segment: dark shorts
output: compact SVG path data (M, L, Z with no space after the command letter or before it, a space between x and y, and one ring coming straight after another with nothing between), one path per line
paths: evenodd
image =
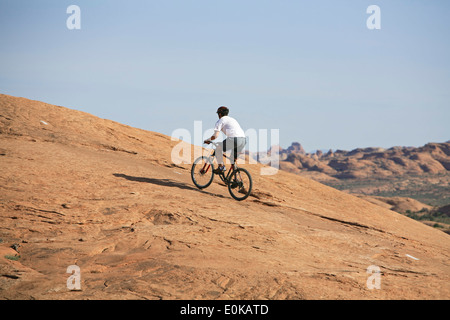
M246 138L244 137L232 137L226 139L222 141L222 150L224 151L233 150L233 159L237 159L238 154L245 148L246 142Z

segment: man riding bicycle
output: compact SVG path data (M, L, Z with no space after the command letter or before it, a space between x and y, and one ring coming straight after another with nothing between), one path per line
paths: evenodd
M243 150L246 144L246 140L244 132L237 121L233 117L228 116L229 110L226 106L222 106L218 108L217 112L219 119L215 124L214 133L210 138L204 141L204 143L209 144L214 140L217 139L221 131L228 137L217 145L215 153L216 159L219 167L213 171L217 174L226 171L226 167L223 163L223 151L233 150L233 154L231 160L233 165L239 152Z

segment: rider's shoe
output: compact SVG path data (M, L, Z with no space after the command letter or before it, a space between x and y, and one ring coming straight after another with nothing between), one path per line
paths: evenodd
M224 173L226 171L226 167L224 166L220 166L212 171L216 174Z

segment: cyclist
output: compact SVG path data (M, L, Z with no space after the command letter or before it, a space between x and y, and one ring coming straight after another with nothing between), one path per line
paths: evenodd
M215 154L219 167L213 171L217 174L226 171L226 168L223 162L223 151L233 150L233 156L231 159L233 165L234 161L237 157L237 154L243 150L245 146L246 142L245 134L237 121L233 117L228 116L229 110L226 106L222 106L218 108L217 112L219 119L215 124L214 133L210 138L204 141L204 143L209 144L214 140L217 139L221 131L228 137L216 146Z

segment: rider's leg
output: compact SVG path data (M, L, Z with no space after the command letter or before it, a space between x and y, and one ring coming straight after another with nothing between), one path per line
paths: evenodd
M223 152L226 141L225 139L223 142L217 144L215 152L216 159L219 166L222 165L223 165Z
M225 167L223 163L223 152L225 151L232 150L231 159L231 164L235 165L234 164L234 159L237 158L237 154L242 151L245 147L246 142L246 138L242 137L243 138L237 138L233 137L231 138L227 138L217 145L215 153L217 162L219 164L219 168L223 169Z
M225 171L225 168L223 160L223 151L226 150L226 140L224 140L216 146L215 154L216 160L219 166L220 167L216 170L214 171L218 171L215 173L217 173Z
M243 151L241 150L244 150L246 143L246 138L242 137L236 137L238 138L234 138L234 139L233 158L234 159L232 160L237 159L239 153Z
M233 162L234 158L237 158L237 154L241 152L245 147L246 143L246 138L244 137L231 137L224 140L220 143L218 145L216 148L216 154L218 163L223 163L223 152L226 151L232 150L231 157L231 164L235 163Z
M223 141L222 146L223 144L222 150L225 151L232 151L230 157L226 159L228 159L231 161L226 164L230 164L234 165L234 156L236 152L236 150L238 146L237 144L238 138L232 137L230 137Z

